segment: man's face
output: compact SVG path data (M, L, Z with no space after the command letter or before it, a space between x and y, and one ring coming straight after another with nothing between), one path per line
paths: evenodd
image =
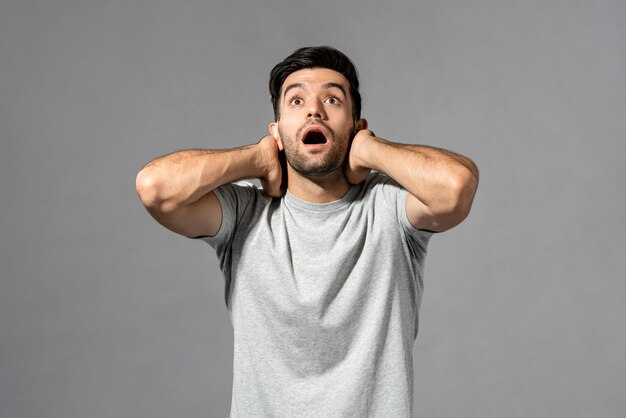
M280 118L277 122L270 124L270 130L284 150L287 162L297 172L308 177L321 177L341 169L346 156L350 141L356 132L357 124L352 115L352 101L349 95L349 83L345 77L336 71L324 68L298 70L286 78L281 89L280 108Z

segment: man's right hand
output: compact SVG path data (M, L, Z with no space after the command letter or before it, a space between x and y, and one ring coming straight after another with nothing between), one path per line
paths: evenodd
M259 177L265 194L272 197L279 197L283 196L286 190L287 182L286 175L286 169L283 151L280 151L277 141L273 137L268 135L262 138L257 145L261 151L265 169L265 174Z

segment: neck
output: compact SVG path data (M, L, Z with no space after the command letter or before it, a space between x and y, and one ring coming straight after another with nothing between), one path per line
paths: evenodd
M288 164L288 190L292 195L301 200L312 203L329 203L340 199L350 190L350 185L345 176L342 168L334 171L324 176L316 177L308 177L294 170Z

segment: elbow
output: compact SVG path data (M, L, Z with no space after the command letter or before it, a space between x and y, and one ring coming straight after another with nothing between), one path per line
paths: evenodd
M464 220L469 214L478 185L478 174L477 170L472 170L466 169L462 176L457 180L456 196L457 194L455 209Z
M451 224L456 225L462 222L469 215L477 188L478 184L478 177L476 172L466 169L449 178L448 192L446 202L441 209L442 214L451 220Z
M162 207L165 200L162 195L163 186L162 182L157 173L149 168L143 168L138 174L136 178L135 185L138 196L145 207L150 210L160 209Z

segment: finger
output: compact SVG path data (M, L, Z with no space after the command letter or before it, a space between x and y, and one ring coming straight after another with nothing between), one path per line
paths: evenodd
M278 155L280 163L281 168L281 172L280 187L281 196L285 194L287 189L288 182L287 169L287 164L286 160L285 153L282 149Z

